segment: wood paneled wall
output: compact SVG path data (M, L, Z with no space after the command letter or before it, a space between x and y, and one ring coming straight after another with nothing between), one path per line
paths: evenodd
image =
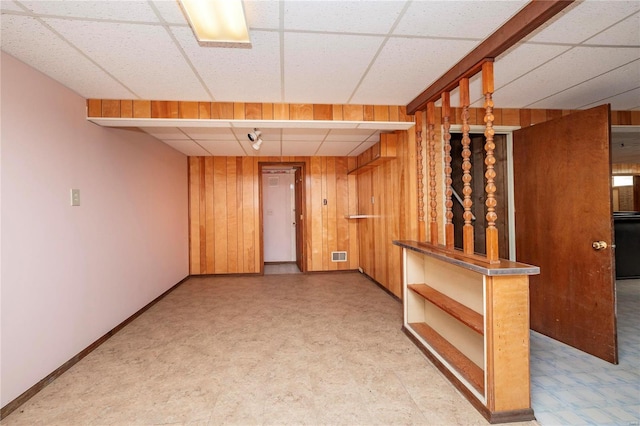
M406 116L406 107L394 105L352 105L330 104L295 104L261 103L205 102L138 100L88 99L87 104L87 117L119 118L154 118L177 119L212 119L257 120L318 120L341 121L382 121L411 122L414 116Z
M305 231L305 263L307 271L323 271L357 269L359 256L357 223L344 217L357 210L356 184L355 176L347 176L349 159L345 157L189 157L190 247L190 274L207 274L260 273L262 264L262 256L259 163L303 163L305 170L305 217L303 224ZM348 251L347 262L331 262L331 251Z
M402 298L402 253L401 248L392 244L393 239L418 240L417 213L417 183L415 134L412 129L408 131L397 131L396 158L382 163L376 167L357 175L357 183L359 214L374 216L369 218L357 219L359 224L360 266L364 272L399 298Z

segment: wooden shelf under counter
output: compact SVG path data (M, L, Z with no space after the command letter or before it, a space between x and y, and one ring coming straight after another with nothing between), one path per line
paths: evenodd
M423 351L427 357L461 392L490 423L498 423L534 420L530 399L529 352L529 294L528 275L539 274L539 267L503 260L498 263L491 263L476 255L467 255L459 251L448 250L443 247L411 241L393 241L403 249L403 332Z

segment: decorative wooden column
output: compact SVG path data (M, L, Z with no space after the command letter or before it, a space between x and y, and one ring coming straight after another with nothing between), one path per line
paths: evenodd
M431 244L438 245L437 213L437 199L436 182L435 153L436 149L435 132L435 106L434 102L429 102L427 105L427 133L429 152L428 167L429 165L429 180L430 218L430 240Z
M452 180L451 175L452 171L451 164L451 151L450 116L451 111L450 104L450 96L449 92L443 92L441 96L442 104L443 141L444 159L445 187L445 205L446 209L445 218L445 244L448 249L454 249L454 236L453 213L452 209L453 205L452 198Z
M472 223L473 216L472 211L473 202L471 197L472 193L472 185L471 187L472 178L471 169L472 167L470 159L471 155L469 134L470 130L469 121L469 107L470 103L469 86L469 78L462 78L459 84L460 104L462 107L462 154L463 160L462 164L463 174L462 178L463 182L463 193L464 197L463 202L464 211L463 216L464 221L463 232L463 251L467 254L474 254L474 227Z
M418 204L417 202L418 210L418 241L426 241L426 226L424 218L424 176L423 171L424 169L422 135L423 117L424 111L418 111L415 115L416 143L417 159L417 190Z
M485 109L485 115L484 120L486 127L484 134L486 139L485 147L485 164L487 168L485 173L486 183L485 189L486 193L486 202L487 212L486 217L487 221L486 236L486 255L489 262L494 263L499 262L498 230L496 226L497 215L495 211L497 203L495 196L496 189L495 182L496 173L494 167L496 160L494 154L495 145L493 140L494 136L493 123L494 119L492 94L494 90L494 84L493 61L485 61L482 66L482 82L485 101L484 105Z

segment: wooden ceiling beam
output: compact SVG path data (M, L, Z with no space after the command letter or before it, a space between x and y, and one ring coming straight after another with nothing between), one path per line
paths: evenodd
M538 28L558 13L571 4L575 0L532 0L508 21L494 32L430 86L407 105L407 112L410 116L420 110L424 110L429 102L433 102L439 99L442 92L454 90L461 78L469 78L481 70L482 64L487 61L491 61Z

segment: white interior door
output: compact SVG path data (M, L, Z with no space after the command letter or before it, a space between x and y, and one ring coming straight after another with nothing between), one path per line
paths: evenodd
M294 170L279 170L263 173L263 228L264 250L264 262L296 262L295 220L295 194L294 187L295 181Z

